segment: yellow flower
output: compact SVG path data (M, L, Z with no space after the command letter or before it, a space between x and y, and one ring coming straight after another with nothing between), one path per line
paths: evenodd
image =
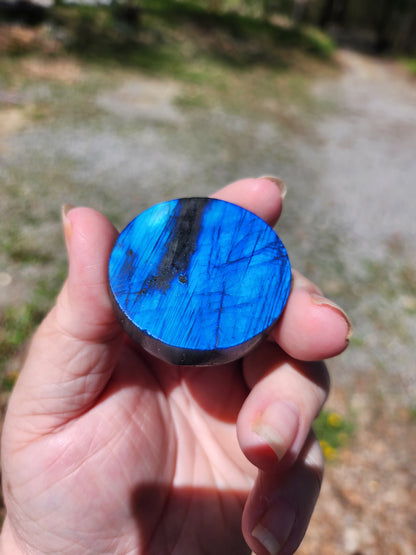
M342 418L339 414L332 412L328 414L327 421L328 425L332 427L333 428L339 428L342 424Z
M5 377L9 384L14 384L16 381L18 377L19 373L17 370L15 370L8 372L5 376Z
M321 439L323 440L319 440L320 445L323 452L327 447L330 447L329 443L325 440Z
M329 445L327 445L323 450L323 454L326 460L330 461L334 461L337 457L337 450Z

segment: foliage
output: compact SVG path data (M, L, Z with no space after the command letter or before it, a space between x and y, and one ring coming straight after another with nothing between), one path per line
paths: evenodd
M280 64L281 59L276 50L295 48L318 57L329 58L334 49L332 41L325 35L309 28L285 26L233 11L210 11L194 2L170 2L159 0L155 2L143 1L135 9L133 4L129 5L129 12L124 12L117 3L106 6L59 5L52 9L51 18L53 23L64 30L66 45L74 52L85 57L105 58L148 69L172 67L178 69L180 58L214 57L232 66L245 67L249 65Z
M10 391L14 383L17 376L17 370L12 366L10 367L9 362L22 352L28 340L44 317L49 309L63 280L65 270L61 266L52 278L39 281L30 301L19 305L7 307L0 315L0 391Z
M402 60L405 66L409 71L411 74L416 76L416 58L406 58Z
M211 0L207 2L202 0L114 0L107 5L98 2L87 5L75 2L71 4L57 0L51 9L27 2L0 2L0 19L35 25L45 21L62 26L73 47L109 54L112 48L114 55L122 57L129 48L167 45L171 39L171 35L190 26L198 27L201 32L217 35L223 33L238 41L241 49L246 41L258 40L262 36L268 35L279 42L280 46L296 45L321 55L322 50L315 51L316 43L309 41L307 34L303 33L303 24L336 30L336 36L363 44L377 52L391 51L411 54L416 52L416 3L412 0L384 0L378 3L362 2L358 0ZM267 47L261 53L267 56Z
M333 461L337 459L340 448L348 442L352 435L354 430L354 426L352 422L344 418L337 412L323 410L315 420L313 428L319 440L324 456L326 460Z
M10 391L14 383L16 376L15 371L5 373L7 360L17 354L33 331L34 326L38 324L43 316L42 312L34 303L30 303L17 308L9 307L0 317L0 383L2 391Z
M293 49L324 59L330 57L334 49L334 45L327 35L311 28L290 24L256 16L254 12L248 12L242 8L244 2L234 3L234 8L229 9L233 4L228 2L210 2L208 6L198 1L144 0L132 0L126 3L121 0L116 0L107 5L99 4L82 4L57 2L48 10L43 12L51 38L66 50L88 59L101 60L112 60L124 65L139 67L153 71L171 67L174 74L183 63L205 57L214 58L233 67L247 67L255 65L283 66ZM28 23L24 16L14 13L14 20ZM5 17L0 4L0 19L10 20L10 14ZM23 53L17 48L15 54ZM213 9L214 3L218 9ZM29 47L33 48L33 41Z

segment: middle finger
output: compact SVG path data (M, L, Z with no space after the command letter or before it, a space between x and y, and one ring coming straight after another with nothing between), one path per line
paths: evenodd
M326 400L329 389L329 374L323 362L305 362L297 361L285 355L277 345L267 342L246 357L243 364L244 376L250 392L240 411L237 424L237 432L241 448L248 459L258 467L267 470L279 464L282 468L291 465L298 456L307 437L313 422Z

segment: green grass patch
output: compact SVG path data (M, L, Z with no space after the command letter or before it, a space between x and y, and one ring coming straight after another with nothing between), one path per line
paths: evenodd
M63 282L66 271L66 265L62 264L57 267L54 275L47 279L39 279L30 301L20 305L7 307L0 315L0 391L10 391L14 384L17 374L13 366L10 372L9 364L15 357L19 355L36 328L43 319L50 308Z
M43 310L34 303L29 303L22 306L7 308L0 317L0 383L1 391L11 391L17 376L14 371L6 373L6 368L7 362L18 354L20 350L44 316Z
M409 413L410 419L412 423L416 423L416 406L414 406L409 409Z
M267 20L233 12L210 11L191 2L144 1L138 6L123 7L116 3L109 6L90 6L58 5L51 10L51 19L54 25L63 29L66 35L65 42L70 51L84 58L106 61L114 61L125 66L134 66L154 72L167 72L174 75L186 73L186 67L197 59L206 57L219 60L232 67L246 67L256 65L263 65L275 67L286 67L289 59L288 52L293 49L323 59L330 58L334 50L333 42L327 35L311 27L293 26L280 26Z
M406 68L412 75L416 76L416 58L405 58L401 60L403 61L402 62Z
M112 82L127 72L137 71L159 78L167 77L180 81L184 88L175 104L182 109L192 109L216 107L260 118L278 118L282 124L299 125L299 120L282 107L287 103L301 105L307 114L314 112L317 106L310 107L309 81L319 75L335 67L329 62L334 45L327 35L312 27L282 25L268 20L236 12L210 11L196 2L157 0L143 0L138 7L133 3L127 8L115 3L108 6L91 6L56 4L49 10L49 30L39 30L39 45L50 36L55 37L56 47L52 52L45 47L44 59L76 58L83 71L82 76L69 87L65 81L49 79L46 85L50 93L47 103L40 98L32 107L30 118L41 122L57 116L63 118L67 112L83 121L98 114L100 107L87 99L94 95L94 91L86 91L87 87L104 89L103 74ZM37 50L27 50L13 56L4 56L0 68L0 80L6 86L27 90L30 95L33 88L40 85L41 79L24 71L25 56L36 54L40 60L42 56ZM66 94L66 104L55 99L62 99ZM23 73L17 69L21 60Z
M323 410L314 422L313 428L317 436L321 446L325 459L329 461L334 461L338 458L339 450L348 443L354 432L354 424L349 420L341 416L338 412Z
M7 233L3 232L3 236L0 240L0 248L4 253L8 255L9 260L16 263L23 264L46 264L52 262L53 258L51 254L47 252L43 252L40 248L30 244L22 238L16 227L10 227L7 231Z

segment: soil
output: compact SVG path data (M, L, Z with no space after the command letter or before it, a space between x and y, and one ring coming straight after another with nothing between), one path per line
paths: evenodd
M416 552L416 414L416 345L416 268L414 247L416 233L414 176L416 172L416 82L398 64L343 50L337 55L341 72L315 80L314 89L315 103L307 115L297 105L279 109L292 124L263 119L212 108L183 108L175 101L181 94L181 83L121 72L87 94L91 77L74 61L26 61L26 71L44 80L25 87L0 90L0 174L3 185L0 195L4 216L0 224L0 234L13 241L18 223L18 240L29 240L30 250L25 259L8 256L7 249L0 253L0 308L30 300L32 289L65 264L59 220L59 206L65 202L95 206L122 227L141 210L153 203L178 196L205 195L227 182L248 175L279 175L288 183L289 191L278 231L289 250L294 265L320 284L326 293L346 308L356 329L348 352L329 362L333 385L327 406L355 422L355 436L327 468L322 493L308 533L299 551L300 555L410 555ZM68 102L59 118L49 115L57 92ZM19 365L18 359L10 361L9 372Z

